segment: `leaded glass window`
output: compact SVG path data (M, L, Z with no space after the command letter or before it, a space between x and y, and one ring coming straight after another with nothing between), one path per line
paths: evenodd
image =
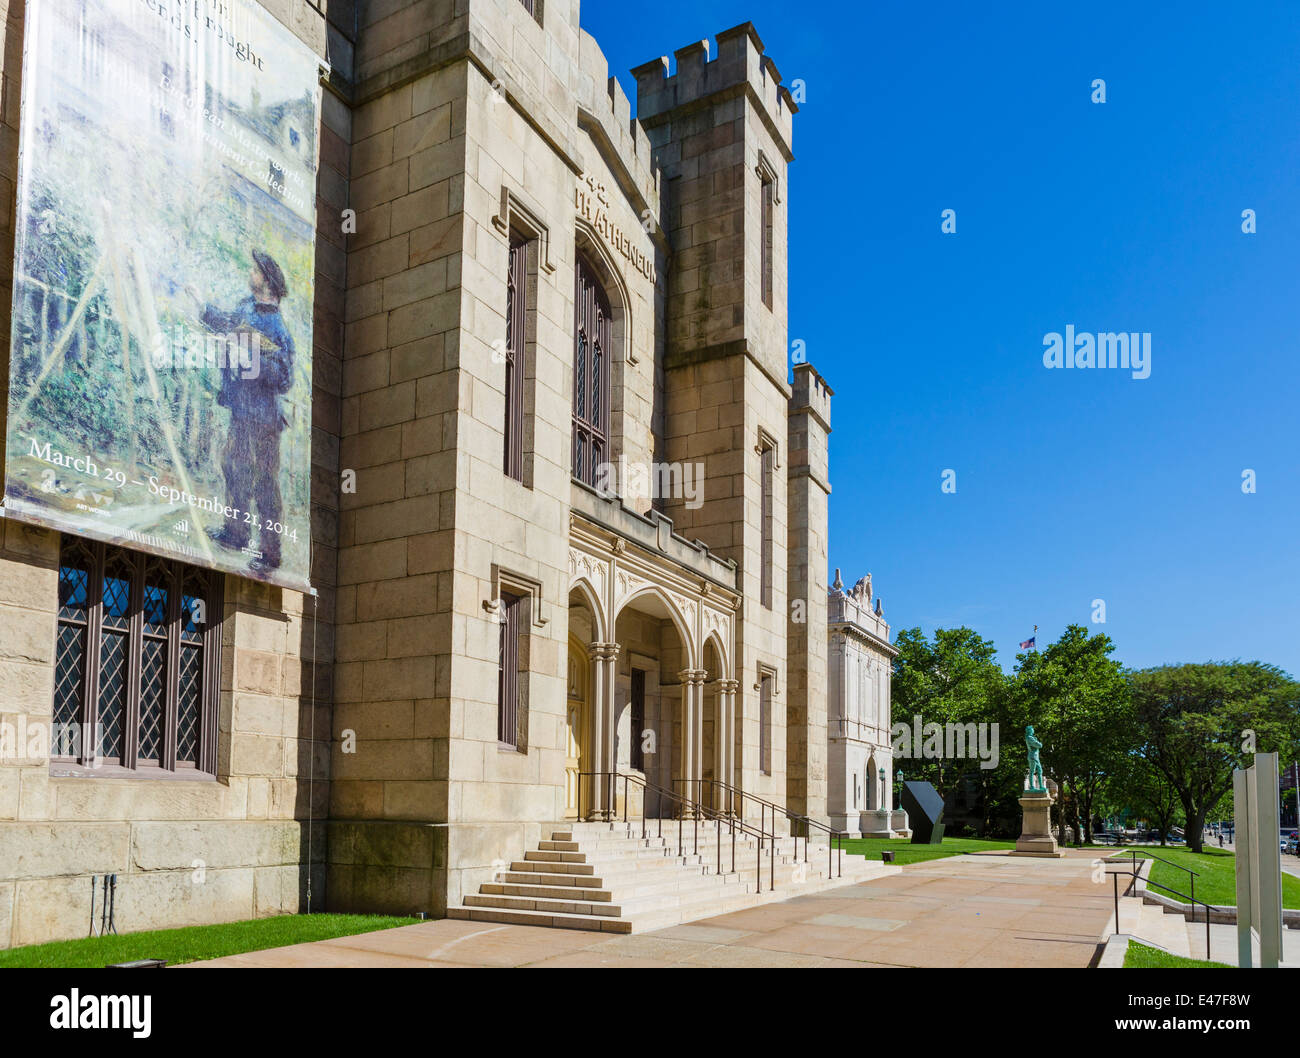
M573 435L572 477L589 485L596 485L601 465L608 461L609 439L608 423L610 400L608 355L611 344L611 317L610 304L593 268L580 256L577 269L573 409L572 421Z
M65 536L61 550L55 672L52 758L56 765L130 770L145 774L160 772L216 773L216 718L220 665L221 575L74 536Z

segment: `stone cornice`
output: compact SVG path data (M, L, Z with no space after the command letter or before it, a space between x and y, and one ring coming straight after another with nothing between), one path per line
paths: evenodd
M623 561L642 566L643 572L670 577L676 589L690 595L709 596L709 604L725 611L735 611L742 597L736 586L738 575L734 566L673 532L669 539L670 550L663 550L638 537L658 532L658 525L668 520L660 519L658 523L629 511L619 501L606 501L591 489L579 483L573 483L574 494L581 502L589 497L592 502L571 506L570 539L575 544L602 553L617 552ZM733 578L730 584L724 578L728 573Z
M787 478L791 479L799 477L810 477L814 483L828 495L832 492L831 484L820 475L813 471L811 467L804 466L792 466L788 469Z
M665 372L717 359L724 359L732 356L745 355L773 385L777 387L788 402L794 390L786 380L773 374L757 355L753 352L747 339L741 338L730 342L707 346L698 349L669 351L665 355Z
M853 622L833 621L828 623L828 629L831 634L839 633L852 636L856 639L867 643L892 658L898 655L899 651L894 646L884 639Z

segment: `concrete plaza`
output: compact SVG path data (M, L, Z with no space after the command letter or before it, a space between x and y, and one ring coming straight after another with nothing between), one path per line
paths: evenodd
M648 933L614 937L590 932L454 920L441 920L372 933L221 958L193 966L264 967L818 967L923 966L932 967L1087 967L1093 959L1112 919L1112 884L1092 881L1096 850L1079 850L1059 860L1014 858L1003 855L961 855L909 866L896 875L807 895Z

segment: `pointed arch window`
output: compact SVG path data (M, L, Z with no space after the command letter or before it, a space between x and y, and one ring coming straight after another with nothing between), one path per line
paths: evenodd
M609 300L592 266L580 255L576 270L574 376L572 425L572 476L578 480L595 488L597 481L597 469L609 459L611 311Z

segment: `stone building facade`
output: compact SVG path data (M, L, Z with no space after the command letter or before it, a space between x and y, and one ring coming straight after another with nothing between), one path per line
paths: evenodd
M207 767L184 776L73 768L22 751L0 756L0 947L83 934L92 875L116 874L119 930L267 916L312 909L444 913L558 821L621 812L624 793L598 778L616 772L638 777L635 811L677 814L681 798L720 804L732 787L825 821L836 792L827 757L827 503L831 389L809 364L788 364L786 178L796 106L754 27L746 23L634 69L637 115L570 0L264 0L264 6L328 63L320 137L311 464L313 597L224 575L219 638L219 701ZM0 522L0 721L16 730L49 722L55 682L61 535L7 518ZM6 0L0 181L12 201L21 79L23 2ZM0 267L10 268L13 230L6 231Z
M898 651L891 644L881 601L873 598L870 574L846 591L838 570L829 594L829 680L827 736L830 824L852 836L893 837L909 833L906 812L895 806L890 711L892 662Z

